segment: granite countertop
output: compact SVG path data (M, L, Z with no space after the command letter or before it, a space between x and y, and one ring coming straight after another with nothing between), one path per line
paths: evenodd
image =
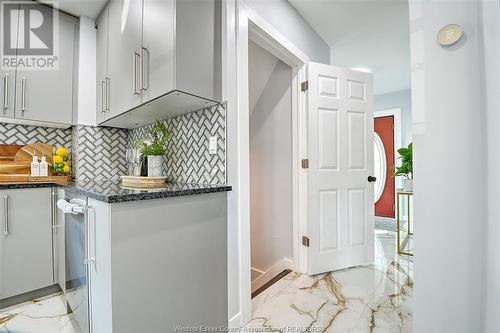
M193 195L210 193L232 191L231 186L223 185L196 184L188 183L167 183L164 188L143 190L123 188L120 181L81 181L77 182L60 184L56 183L0 183L0 190L5 189L39 188L54 187L64 187L67 191L108 203L114 203L155 199Z

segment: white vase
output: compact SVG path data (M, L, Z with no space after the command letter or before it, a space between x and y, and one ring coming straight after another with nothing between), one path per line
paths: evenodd
M162 164L163 160L163 156L159 155L150 155L152 156L147 156L148 177L159 177L163 176Z
M413 192L413 179L404 179L403 183L404 187L404 191L409 192Z

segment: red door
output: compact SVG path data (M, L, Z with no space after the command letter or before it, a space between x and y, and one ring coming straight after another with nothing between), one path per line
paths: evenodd
M395 186L393 174L394 158L394 116L387 116L383 117L379 117L374 120L375 124L374 129L381 139L384 147L387 167L385 185L383 192L379 200L375 204L375 216L395 218Z

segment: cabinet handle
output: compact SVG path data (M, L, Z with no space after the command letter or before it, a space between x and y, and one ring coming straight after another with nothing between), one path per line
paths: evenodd
M85 211L86 214L85 219L85 252L86 256L85 260L85 264L89 265L90 264L95 264L96 243L95 236L95 211L93 207L88 206ZM92 217L92 223L90 223L90 217Z
M22 96L21 97L21 111L24 112L26 111L26 78L22 78L21 85L21 92Z
M3 201L4 205L4 235L7 236L9 235L9 197L8 195L4 195Z
M103 112L103 114L106 110L106 86L105 88L106 83L105 80L102 80L101 83L101 112Z
M143 47L141 49L141 90L145 91L148 89L149 77L149 59L150 55L148 49Z
M108 77L106 77L106 91L105 95L106 97L106 101L105 110L109 112L110 110L110 78Z
M9 81L8 74L5 74L4 79L4 109L8 109L9 107Z
M142 66L137 64L141 57L139 52L135 51L134 53L133 70L133 91L134 95L140 95L140 92L138 86L139 86L138 79L142 74L141 73L137 74L137 72Z

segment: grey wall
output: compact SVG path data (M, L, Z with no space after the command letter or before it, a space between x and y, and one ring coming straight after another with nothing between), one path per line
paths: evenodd
M248 0L244 2L253 10L261 16L278 30L296 46L309 56L311 61L330 64L330 48L303 18L296 10L296 9L285 0Z
M251 107L250 112L250 206L251 228L251 266L265 272L279 261L285 258L293 258L292 233L292 148L291 87L292 71L290 67L253 43L249 43L249 77L250 103Z
M402 145L405 146L412 142L412 114L411 93L411 89L406 89L408 90L403 90L374 96L374 111L381 111L396 108L401 108L401 117Z
M481 55L480 21L478 1L430 1L410 0L410 13L413 123L414 137L414 167L415 171L414 192L415 245L414 300L414 332L448 332L459 333L482 332L481 317L483 270L486 210L486 169L484 161L484 95L482 70L484 59ZM450 22L460 23L465 33L464 38L454 46L445 48L436 43L436 31ZM496 207L498 206L498 188L495 187L492 198ZM493 178L497 177L498 167L496 163ZM494 307L495 316L498 320L499 309ZM490 289L488 293L498 293L498 289ZM498 265L498 251L493 259ZM498 86L492 86L497 96ZM498 132L498 122L495 129Z
M482 38L484 62L485 88L486 132L487 174L487 200L488 200L486 233L484 265L483 293L484 297L482 309L483 318L483 332L500 332L500 321L499 317L500 301L500 266L498 258L500 251L500 212L498 208L498 190L500 186L500 179L497 174L500 163L500 150L498 146L500 139L500 132L499 128L500 120L500 101L499 97L500 77L500 24L500 2L492 0L482 0L481 4L482 28Z

